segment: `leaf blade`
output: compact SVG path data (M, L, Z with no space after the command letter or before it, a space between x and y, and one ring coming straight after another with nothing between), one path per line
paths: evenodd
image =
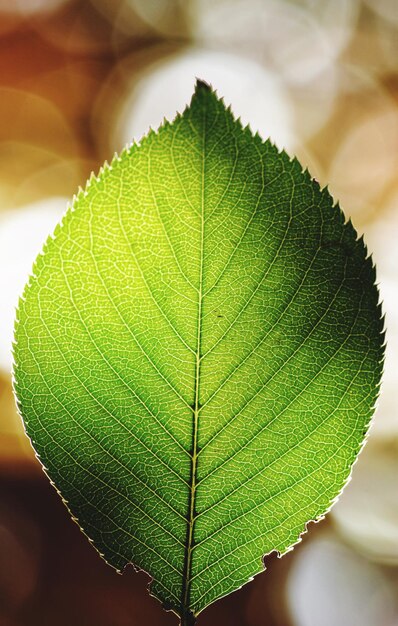
M19 309L15 353L15 389L28 432L47 470L87 534L109 562L120 570L130 561L153 575L152 592L168 607L186 618L248 581L263 568L262 555L275 549L282 553L295 543L309 520L321 518L344 485L364 437L376 397L383 351L382 327L374 269L363 244L326 191L320 189L296 161L242 127L205 84L199 83L190 106L183 114L117 158L82 193L40 258Z

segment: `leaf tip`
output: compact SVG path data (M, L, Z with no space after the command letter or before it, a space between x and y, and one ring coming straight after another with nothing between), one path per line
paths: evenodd
M202 79L201 79L197 77L196 80L195 91L196 93L202 91L208 92L212 92L213 91L211 85Z

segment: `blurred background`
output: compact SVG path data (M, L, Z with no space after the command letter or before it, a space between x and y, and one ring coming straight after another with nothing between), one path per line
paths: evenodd
M213 84L241 119L301 160L322 185L327 184L365 238L378 266L378 278L386 315L389 340L383 390L367 446L354 469L352 481L326 521L311 527L297 548L282 559L267 557L268 571L241 590L211 606L200 618L197 626L398 626L398 423L396 407L398 381L398 0L0 0L0 626L171 626L178 621L147 594L147 577L130 569L120 577L100 559L73 522L39 467L16 414L10 378L12 330L15 306L35 256L64 211L68 200L94 171L124 145L160 123L164 115L171 119L190 99L196 75Z

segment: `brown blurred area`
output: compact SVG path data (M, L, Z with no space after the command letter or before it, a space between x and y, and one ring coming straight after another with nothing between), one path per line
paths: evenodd
M211 83L244 121L296 155L322 185L328 183L332 193L365 238L378 266L378 277L386 315L388 346L383 390L367 446L355 467L351 483L327 520L311 526L300 544L282 559L266 557L267 571L242 589L211 606L198 619L199 626L398 626L398 442L397 397L398 367L398 2L389 0L0 0L0 626L127 626L176 624L178 620L147 594L148 577L129 568L121 577L104 563L82 535L41 470L17 417L11 387L11 345L14 308L35 256L79 186L123 145L161 123L164 114L170 118L188 102L197 76Z

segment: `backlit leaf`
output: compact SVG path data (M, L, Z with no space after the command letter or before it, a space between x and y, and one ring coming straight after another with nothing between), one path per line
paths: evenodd
M274 550L283 553L296 543L309 520L317 520L328 510L345 483L365 436L377 394L383 351L382 325L374 270L363 243L326 190L321 188L296 161L242 127L207 85L199 81L191 103L184 113L124 152L90 180L39 257L19 307L15 351L15 388L21 413L37 454L77 521L106 560L120 571L130 562L152 575L151 592L189 624L205 606L242 585L263 569L262 555Z

